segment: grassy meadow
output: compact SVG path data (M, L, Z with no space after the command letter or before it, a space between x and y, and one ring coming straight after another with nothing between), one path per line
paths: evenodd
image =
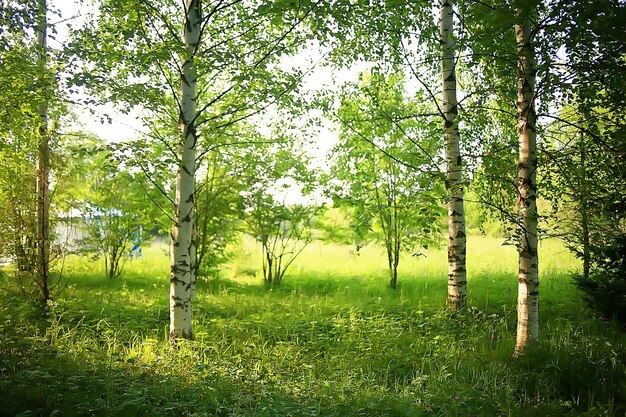
M62 268L66 285L57 294L46 318L23 299L6 270L0 279L0 416L523 416L624 416L626 412L625 336L616 324L598 319L582 303L568 276L580 265L558 241L540 243L540 342L522 358L514 359L517 283L516 250L491 237L471 237L468 242L468 308L452 313L445 309L447 269L445 248L428 251L425 256L406 257L401 261L398 290L388 290L384 255L377 247L367 247L357 253L350 247L313 242L289 270L280 288L266 288L261 281L259 248L249 239L233 249L234 257L217 278L199 280L194 309L195 340L172 348L167 344L169 267L166 247L157 245L145 249L143 258L128 262L121 279L106 280L102 264L83 258L68 258Z

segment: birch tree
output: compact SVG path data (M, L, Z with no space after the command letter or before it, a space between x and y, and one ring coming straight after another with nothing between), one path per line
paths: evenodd
M170 260L171 266L170 289L170 339L182 338L193 339L191 316L191 301L195 284L195 261L196 253L194 237L194 221L195 173L197 134L195 125L197 116L196 105L197 68L195 62L198 50L202 20L201 9L201 0L186 0L184 19L184 43L185 51L183 57L180 86L180 111L178 123L181 138L177 150L178 165L176 176L176 189L173 224L170 243Z
M531 24L532 9L529 1L521 1L516 5L517 21L514 26L517 45L517 130L519 142L518 181L518 210L520 233L520 239L518 248L519 262L517 319L517 336L515 350L516 355L523 354L525 348L539 338L539 313L538 304L539 298L537 208L537 188L536 184L537 154L536 133L534 52L532 43Z
M447 303L453 310L465 305L467 293L466 284L466 241L462 175L462 161L460 151L460 138L458 122L458 106L456 94L456 78L455 69L456 63L454 43L454 13L452 0L440 0L440 35L442 70L443 96L444 136L446 160L446 179L448 219L448 290Z
M194 233L196 189L196 168L201 160L215 148L239 142L238 138L227 135L225 129L257 114L286 97L299 82L301 73L282 71L277 64L281 54L294 52L300 44L303 30L301 24L315 4L307 2L267 4L263 3L186 0L183 5L173 0L134 2L102 0L98 21L91 22L75 34L76 48L81 59L73 80L75 85L84 85L95 94L96 100L117 102L127 111L130 107L141 106L146 134L168 151L170 163L176 173L175 196L170 200L173 210L170 255L171 266L170 285L170 340L193 338L191 319L196 269L196 243Z

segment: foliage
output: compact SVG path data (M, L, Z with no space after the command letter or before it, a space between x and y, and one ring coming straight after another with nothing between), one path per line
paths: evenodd
M626 146L623 140L626 128L621 110L626 92L622 81L626 66L623 57L624 31L618 26L625 12L624 4L617 2L607 2L600 7L573 0L562 0L553 12L556 38L567 52L556 74L560 77L559 89L561 96L560 114L554 117L547 136L545 181L549 186L546 194L552 203L554 211L553 226L568 246L583 262L583 273L575 276L576 283L584 292L586 298L602 315L626 322L626 273L625 269L626 213L626 188L623 179L626 175Z
M430 62L429 51L416 39L436 41L435 34L437 30L432 12L431 4L426 2L409 3L401 1L390 1L380 2L341 0L332 3L319 2L311 13L310 23L312 34L324 47L328 47L329 58L337 67L349 67L355 63L364 62L376 62L382 65L397 68L407 65L406 58L416 50L424 65Z
M204 173L198 183L196 194L196 221L197 233L196 256L196 265L199 275L216 275L219 271L219 266L227 262L231 256L228 248L238 237L242 228L241 223L243 212L243 205L240 193L245 187L239 174L249 165L244 157L239 159L238 148L233 147L227 150L217 150L210 153L205 160L207 166L200 168Z
M326 207L318 216L316 220L316 229L315 234L317 239L326 243L335 243L347 245L354 244L355 237L354 228L351 223L351 219L354 215L354 207L341 206L339 207Z
M401 251L411 251L417 246L427 247L434 241L438 231L437 220L442 213L440 199L442 191L433 157L440 147L437 137L429 129L435 127L419 125L412 115L416 113L415 105L406 102L402 76L387 77L378 72L362 74L360 84L345 89L342 94L342 103L336 115L341 122L341 132L338 145L334 148L333 175L331 193L338 204L347 204L354 208L353 219L358 248L366 241L372 239L381 243L387 251L391 287L396 288L398 266Z
M143 189L136 178L137 174L132 173L120 163L114 147L101 144L97 142L81 147L76 147L76 155L82 160L73 166L77 169L81 168L81 171L76 173L79 183L75 187L83 189L82 198L74 202L82 214L82 223L77 226L85 230L86 236L82 239L83 251L103 258L107 277L111 279L120 276L127 260L139 254L141 244L145 239L143 225L147 223L150 202L146 199Z
M249 186L242 194L245 213L244 220L247 225L247 230L263 247L263 277L266 284L279 285L290 265L313 239L313 221L320 208L311 202L305 203L288 200L289 194L306 190L312 186L316 180L313 174L304 162L304 155L298 152L288 138L277 144L262 143L253 148L256 164L246 175L245 181Z
M588 303L606 318L618 320L622 323L626 323L626 232L622 228L617 235L614 231L604 234L598 235L599 240L595 240L590 252L592 266L589 275L579 274L574 275L577 287L582 290Z
M146 228L146 232L153 236L163 238L169 238L173 219L172 215L175 193L175 182L172 173L175 169L177 163L166 143L155 141L145 138L137 138L133 140L109 145L116 158L120 163L132 170L135 187L131 190L139 193L145 197L146 203L143 208L147 213L147 217L150 221ZM159 135L166 134L162 132L158 132Z
M11 258L15 261L17 270L32 274L35 268L34 261L36 255L35 184L34 156L33 150L28 141L16 138L10 139L5 139L0 150L0 159L4 168L0 177L0 201L2 212L0 219L0 255Z
M459 111L463 158L469 180L468 191L465 201L470 204L478 203L480 230L485 231L482 225L494 227L494 223L500 224L500 233L505 235L512 244L516 242L519 232L517 213L517 174L518 140L516 129L516 80L515 36L512 29L515 15L511 4L496 2L458 2L461 21L459 35L462 39L458 49L463 58L458 61L456 69L459 86L463 90Z
M582 273L574 275L577 286L583 291L587 300L604 316L626 322L626 199L626 189L621 179L626 173L626 167L622 156L626 150L621 142L613 140L611 131L604 131L594 139L568 128L560 130L565 135L555 135L558 148L552 150L546 177L552 186L548 195L552 197L554 217L558 233L570 249L583 263Z
M37 6L34 1L17 2L13 1L4 1L0 10L0 61L2 68L0 75L0 82L2 86L0 90L0 115L1 129L3 133L16 129L25 132L36 124L38 99L43 89L50 80L43 73L37 62L37 55L33 37L30 32L35 25Z
M288 99L289 92L298 84L300 74L282 71L276 64L279 56L296 50L306 29L300 24L313 6L307 3L278 2L270 5L235 2L224 4L217 2L206 2L203 7L202 34L194 62L197 73L197 113L193 122L198 134L198 161L215 146L238 139L229 137L228 128L242 120L261 112L272 104ZM178 139L175 130L181 112L178 94L182 73L180 61L186 52L182 37L184 20L184 3L168 0L153 0L139 3L115 0L101 1L99 17L73 32L73 56L67 57L77 66L72 78L73 85L83 86L96 94L87 101L113 101L127 108L140 107L152 140L163 143L175 161Z

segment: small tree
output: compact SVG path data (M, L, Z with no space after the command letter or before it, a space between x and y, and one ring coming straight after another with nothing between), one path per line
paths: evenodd
M111 279L120 276L126 262L130 257L132 248L144 241L143 223L147 217L146 213L153 209L151 202L147 201L145 191L136 174L131 173L120 161L115 147L102 145L97 139L90 139L76 148L76 160L80 159L74 167L74 175L72 187L75 195L74 205L78 207L83 216L84 224L80 225L86 233L81 243L85 246L83 252L103 258L107 277Z
M443 194L438 176L433 170L431 155L436 153L439 146L435 133L425 135L413 117L407 115L416 114L414 106L405 100L402 77L396 76L386 77L376 72L363 74L359 85L350 86L344 90L341 105L337 114L341 124L339 142L334 149L334 163L331 193L337 204L354 207L353 214L354 227L358 240L374 240L381 243L386 250L390 288L397 288L397 271L402 251L412 251L417 246L428 247L436 235L438 217L443 214L439 199Z
M132 213L113 208L102 208L95 206L89 206L84 212L87 216L85 220L87 236L83 239L88 251L103 257L107 278L112 279L120 276L126 262L130 257L133 246L138 245L143 241L141 224L137 221L137 215Z
M263 267L264 281L269 285L279 285L287 269L304 249L313 239L312 229L313 221L319 210L319 206L302 204L288 201L287 196L299 188L308 189L315 180L314 175L303 162L305 156L297 151L285 141L278 145L262 144L253 148L251 156L257 163L248 171L246 180L250 188L242 193L245 212L244 218L249 232L262 246L263 254Z
M286 271L291 264L313 239L312 231L312 221L318 209L317 207L298 205L288 205L261 191L259 191L248 199L251 204L245 219L250 232L257 241L261 243L263 252L263 274L264 282L269 285L280 285Z
M234 241L241 231L241 218L243 210L240 192L243 187L242 178L236 170L236 165L241 165L242 161L236 158L237 149L234 149L234 155L213 151L205 159L207 165L201 167L203 174L198 182L196 193L196 276L216 274L220 265L228 261L230 254L227 246ZM243 165L247 164L244 159Z

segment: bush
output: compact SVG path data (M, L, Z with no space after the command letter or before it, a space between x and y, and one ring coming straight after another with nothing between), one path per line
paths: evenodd
M575 285L584 292L584 297L591 307L601 313L604 318L617 320L621 323L626 324L626 233L618 233L610 239L604 239L603 245L593 247L591 253L592 268L588 278L581 275L574 275Z

